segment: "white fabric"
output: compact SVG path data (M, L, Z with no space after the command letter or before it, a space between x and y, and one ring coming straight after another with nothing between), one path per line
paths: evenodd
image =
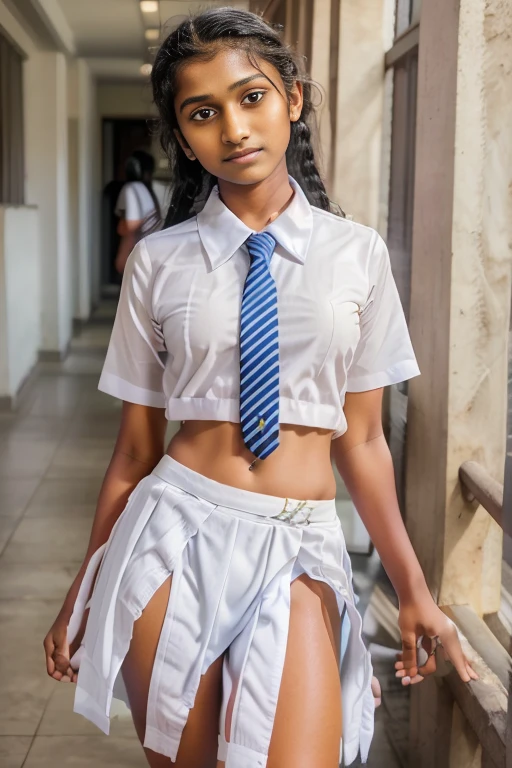
M115 214L129 221L141 221L145 219L156 212L154 201L149 191L143 182L136 181L127 183L122 187L117 200L115 210Z
M136 485L100 556L90 560L68 628L68 639L71 643L81 622L87 597L97 569L84 638L71 663L78 671L74 709L109 734L112 698L128 701L119 673L130 644L134 623L156 590L173 573L172 585L151 678L144 745L175 760L181 737L200 682L211 663L224 653L222 673L223 692L219 724L218 758L226 761L226 768L265 768L285 658L290 612L290 582L302 573L329 584L335 593L341 618L351 624L345 648L340 648L340 672L344 736L340 742L340 757L347 766L359 756L366 763L373 735L375 703L371 689L372 663L361 636L362 623L352 586L351 564L334 500L306 501L310 516L306 520L300 500L284 499L228 486L199 474L166 455L152 473ZM227 705L232 688L236 686L230 740L225 742ZM281 517L284 510L291 512L287 521Z
M163 215L167 212L170 203L173 190L173 186L171 182L158 179L152 179L152 187L158 199L161 211Z
M203 210L192 219L146 237L137 244L126 265L119 304L99 389L127 401L165 408L168 420L224 420L239 423L240 366L239 335L242 292L251 261L244 241L253 232L224 205L215 186ZM296 194L288 207L266 228L278 241L270 266L278 290L280 365L280 422L334 429L333 440L347 430L343 408L346 391L363 391L403 381L420 374L393 274L387 248L381 236L373 229L311 206L296 181L289 177Z

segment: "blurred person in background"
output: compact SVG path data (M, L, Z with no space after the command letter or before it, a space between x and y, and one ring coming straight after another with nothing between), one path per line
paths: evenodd
M119 274L123 273L128 256L136 244L142 237L159 228L162 222L160 204L152 185L152 179L155 168L155 161L152 155L144 150L135 150L126 161L126 174L127 182L121 190L116 204L115 213L120 219L117 230L121 239L115 262L116 269Z

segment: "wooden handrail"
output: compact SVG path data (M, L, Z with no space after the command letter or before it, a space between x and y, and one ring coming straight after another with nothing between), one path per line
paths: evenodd
M481 743L486 765L491 765L495 768L506 768L506 726L508 703L507 685L511 664L510 656L497 641L481 618L467 605L448 605L439 607L457 626L463 651L479 675L479 680L464 683L455 668L447 664L438 664L438 669L432 677L443 677L453 696ZM398 647L402 643L398 623L398 610L380 586L375 585L368 608L375 621L384 627Z
M466 461L459 467L459 479L462 489L464 498L469 502L476 500L480 505L484 507L497 523L503 528L503 512L504 486L492 477L489 472L476 461Z
M461 710L476 734L486 759L485 765L491 765L496 768L506 768L506 727L508 704L508 676L511 665L510 656L500 645L487 626L468 605L439 606L457 625L463 650L472 663L479 675L479 680L464 683L454 668L445 678L450 689Z

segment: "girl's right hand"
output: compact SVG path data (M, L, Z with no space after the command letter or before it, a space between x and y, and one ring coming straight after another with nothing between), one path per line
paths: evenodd
M76 682L79 673L70 666L70 653L69 644L67 638L67 622L64 618L58 617L46 636L43 643L46 654L46 662L48 675L61 682Z

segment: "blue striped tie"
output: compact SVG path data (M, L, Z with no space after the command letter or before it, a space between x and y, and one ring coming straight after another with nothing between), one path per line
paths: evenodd
M246 242L252 261L244 286L241 311L240 344L240 419L244 443L258 458L264 459L279 446L279 361L277 293L274 279L270 273L270 261L276 245L275 239L267 232L252 234Z

